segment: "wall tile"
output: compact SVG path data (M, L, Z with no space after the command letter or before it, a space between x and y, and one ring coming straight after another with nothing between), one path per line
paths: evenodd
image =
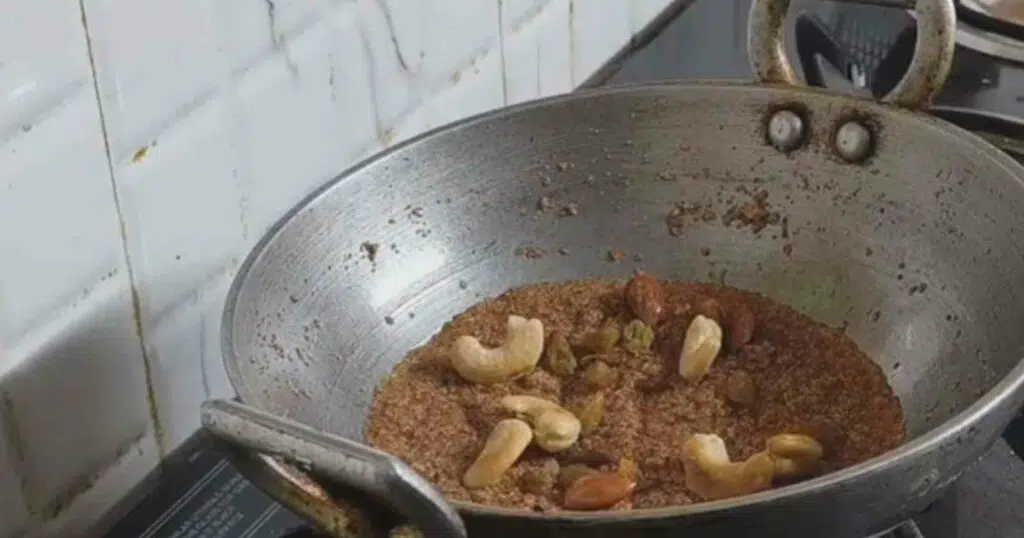
M571 88L571 69L569 23L569 0L550 0L542 9L516 27L507 29L503 35L504 71L507 104L513 104L541 97L568 92Z
M598 2L583 0L570 0L572 71L572 83L574 87L583 82L624 46L631 36L631 18L628 0L609 0Z
M234 271L229 271L218 275L204 283L186 300L165 317L147 336L149 357L158 375L154 376L154 393L160 416L164 445L174 448L189 437L199 426L199 407L215 387L217 397L230 395L222 365L217 369L218 363L222 363L219 348L219 323L225 295Z
M376 95L378 125L382 133L392 131L405 113L416 108L423 95L437 88L453 85L449 78L486 50L497 45L499 32L497 2L403 2L399 0L359 0L357 16L364 48L369 52L372 87Z
M4 5L5 15L16 6L14 15L0 17L0 50L2 54L0 61L0 140L5 142L24 127L30 127L53 109L91 85L89 66L85 53L85 40L77 0L39 0L25 3L10 2Z
M24 537L26 538L60 538L83 535L83 529L91 529L96 525L98 517L110 511L123 496L152 470L159 461L159 453L153 432L148 432L134 444L127 446L118 455L116 461L92 482L88 493L77 498L64 508L59 517L42 522Z
M113 0L84 0L95 62L96 72L113 157L116 162L129 158L139 148L148 144L170 126L208 98L223 75L224 65L216 50L209 3L203 0L149 1Z
M289 57L278 56L242 77L234 94L233 113L243 166L240 172L249 237L258 237L272 223L310 191L350 165L354 156L363 154L376 138L373 116L373 101L362 49L350 17L337 16L325 24L320 24L288 44Z
M55 109L27 132L21 132L0 148L0 247L0 341L12 345L28 332L45 323L61 308L76 301L93 286L119 269L122 258L122 244L93 93L83 91ZM6 368L0 359L0 372Z
M467 67L456 74L455 85L440 92L429 100L426 105L428 124L435 126L441 126L480 113L503 106L502 73L501 57L497 49L491 52L477 59Z
M220 52L224 54L232 71L237 75L243 73L277 54L287 54L287 43L325 19L333 5L350 5L352 0L222 0L209 3L220 44Z
M228 267L234 267L245 253L243 214L238 182L238 160L227 124L228 114L223 98L218 97L176 124L152 145L115 164L115 174L119 188L131 263L140 295L144 327L147 333L168 310L192 294L198 286Z
M18 365L0 379L0 401L8 421L8 433L18 472L24 480L24 490L29 511L38 519L49 519L90 487L95 479L120 460L124 453L152 429L143 362L132 313L130 287L126 274L119 273L96 287L84 301L34 333L33 338L8 351Z

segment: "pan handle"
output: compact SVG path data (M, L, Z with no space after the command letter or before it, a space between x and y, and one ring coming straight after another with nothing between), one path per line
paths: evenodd
M956 11L953 0L915 0L914 5L918 27L914 55L907 72L895 87L882 100L905 108L920 109L927 107L946 81L952 64L955 46ZM752 68L758 81L764 83L798 85L798 79L785 54L783 22L791 0L752 0L748 18L748 52Z
M317 430L292 420L270 414L234 401L216 400L205 402L201 408L202 425L221 441L240 448L281 457L302 467L310 469L339 484L368 495L401 513L426 536L442 538L466 538L466 531L461 518L440 492L408 466L390 455L361 444Z

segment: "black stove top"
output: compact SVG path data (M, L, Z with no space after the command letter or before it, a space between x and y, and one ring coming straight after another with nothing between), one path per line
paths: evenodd
M314 536L298 517L263 494L214 451L207 438L198 434L182 446L109 517L100 536L114 538L273 538ZM912 19L889 9L806 0L793 0L792 10L807 9L799 24L803 36L788 35L792 61L798 64L797 43L803 56L827 57L815 82L846 90L884 94L905 69L913 39ZM687 78L750 78L745 48L746 13L750 0L698 0L652 35L650 41L622 56L592 81L609 84ZM1017 454L1024 454L1024 420L1018 420L992 449L958 481L950 493L888 538L992 538L1024 535L1024 472L1024 463ZM1024 94L1024 68L1012 61L962 46L957 51L953 72L937 101L936 114L986 136L1021 160L1024 156ZM995 0L968 0L994 6Z

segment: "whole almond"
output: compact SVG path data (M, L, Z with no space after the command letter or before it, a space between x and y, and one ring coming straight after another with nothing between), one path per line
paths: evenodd
M597 510L609 508L632 493L636 486L635 482L617 473L599 473L578 479L570 485L565 494L563 505L567 510Z
M753 311L748 307L741 304L731 309L729 318L729 341L730 349L735 351L742 347L751 341L753 337L755 328L755 321Z
M717 322L721 325L725 319L724 310L717 300L710 298L703 301L697 305L696 314L702 315Z
M626 285L625 296L628 304L638 319L652 327L656 327L664 312L665 305L664 291L661 284L655 277L643 272L637 272Z

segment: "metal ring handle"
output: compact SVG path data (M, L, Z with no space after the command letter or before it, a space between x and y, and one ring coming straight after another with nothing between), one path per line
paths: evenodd
M883 101L907 108L917 109L926 107L944 84L951 68L955 46L955 34L956 18L954 0L916 0L914 4L918 28L914 55L907 72L893 90L883 97ZM785 53L783 23L791 0L752 0L748 18L748 52L752 68L758 81L764 83L799 84L798 79Z

